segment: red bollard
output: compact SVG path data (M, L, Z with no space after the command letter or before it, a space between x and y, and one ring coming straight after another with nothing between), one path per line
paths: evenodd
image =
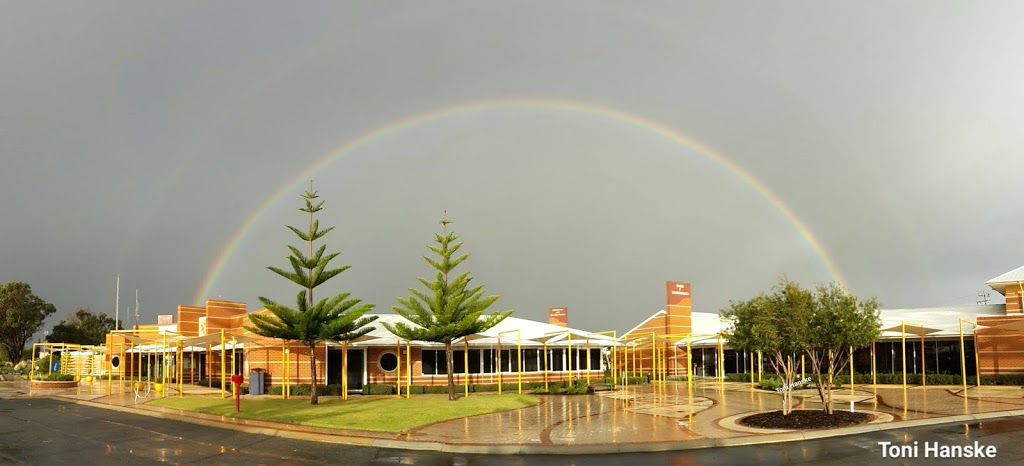
M235 397L236 413L240 413L240 385L243 381L243 377L239 375L231 375L231 381L234 386Z

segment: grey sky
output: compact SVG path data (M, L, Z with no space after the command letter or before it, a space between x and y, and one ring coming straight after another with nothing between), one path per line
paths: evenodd
M987 279L1024 264L1019 235L1023 227L1024 67L1018 57L1024 43L1020 2L729 2L514 2L361 2L207 2L4 2L0 20L0 219L0 282L23 280L59 309L49 326L79 306L113 313L114 275L121 273L122 311L138 287L145 321L194 301L206 274L233 234L279 188L289 189L249 230L214 282L209 298L241 300L256 310L260 295L291 303L296 289L264 268L285 265L286 245L295 241L284 225L302 225L297 209L304 183L284 186L335 148L402 119L467 102L509 99L562 100L605 107L658 122L721 153L774 191L818 237L856 294L878 297L886 307L971 304ZM500 106L433 119L384 134L344 154L313 176L327 205L321 222L337 226L327 243L353 269L325 285L325 292L349 291L386 311L428 270L421 259L446 208L472 257L465 267L516 316L544 320L548 307L569 306L569 324L593 330L624 330L663 305L665 280L693 282L696 311L711 311L770 287L783 273L808 285L833 279L793 224L752 187L695 151L623 120L548 106Z

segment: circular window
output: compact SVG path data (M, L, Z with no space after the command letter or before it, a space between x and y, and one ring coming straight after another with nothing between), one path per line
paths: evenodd
M113 356L111 360L111 366L114 368L118 368L120 364L120 360L119 356Z
M381 369L386 372L392 372L396 370L398 366L398 358L394 353L388 352L381 355L378 362Z

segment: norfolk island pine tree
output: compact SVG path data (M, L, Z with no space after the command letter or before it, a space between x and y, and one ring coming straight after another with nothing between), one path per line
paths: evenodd
M446 211L442 221L442 234L435 234L435 241L439 246L428 246L429 250L439 257L435 259L423 255L424 260L437 271L434 281L428 282L422 278L417 279L426 291L410 288L411 297L407 298L396 298L400 305L391 309L418 327L414 327L400 322L393 325L383 322L384 327L402 339L444 343L446 354L446 366L449 400L455 400L452 342L459 338L481 332L491 328L512 314L512 310L484 316L485 312L500 296L483 296L483 286L469 287L472 277L466 271L449 281L449 273L470 256L465 254L455 258L451 257L462 247L462 242L455 242L459 237L447 229L452 222L447 218Z
M373 308L373 304L361 304L361 300L348 297L351 293L342 293L313 303L313 289L351 267L346 265L335 269L327 269L328 263L340 254L334 253L323 256L327 245L323 245L313 254L313 243L327 235L334 227L320 230L318 220L314 220L314 214L322 209L324 202L314 203L318 196L311 182L310 189L302 195L305 205L298 210L309 215L308 230L304 232L292 226L288 226L300 239L308 243L309 256L293 246L288 246L292 254L288 257L293 270L289 272L273 266L268 269L304 288L298 293L296 308L290 308L262 296L258 298L272 315L254 314L250 316L251 326L245 327L251 332L266 337L302 342L309 348L311 369L311 405L318 405L315 347L318 342L329 340L353 340L375 329L368 326L377 316L363 317Z

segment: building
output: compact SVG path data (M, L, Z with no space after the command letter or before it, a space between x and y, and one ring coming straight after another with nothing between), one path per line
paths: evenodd
M162 322L152 325L141 325L130 331L113 332L107 336L108 360L116 374L124 376L159 375L166 371L174 382L180 377L186 384L221 375L222 360L228 376L264 372L265 386L281 385L285 376L291 384L309 384L311 369L309 348L302 344L261 337L249 331L250 320L244 303L208 300L205 306L178 306L177 316L161 316ZM612 337L510 316L491 329L455 342L452 361L455 382L459 385L492 384L500 383L556 381L602 377L609 364L607 348L614 346ZM339 384L346 371L348 390L358 390L367 384L403 384L432 386L447 384L447 356L443 344L401 340L383 328L383 322L412 324L400 316L391 314L369 314L378 317L371 325L375 329L353 342L327 342L318 344L315 351L317 384ZM269 313L265 308L255 313Z

